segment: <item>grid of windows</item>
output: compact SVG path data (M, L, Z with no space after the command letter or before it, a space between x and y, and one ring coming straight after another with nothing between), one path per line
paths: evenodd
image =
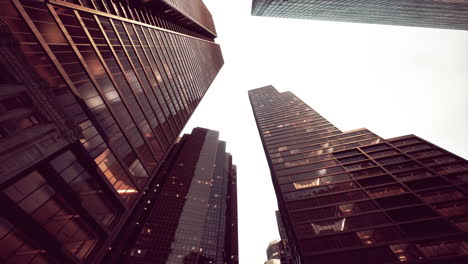
M468 162L415 136L408 136L386 140L381 139L366 129L345 132L341 132L290 92L279 93L271 86L250 90L249 95L267 158L270 162L273 183L279 199L279 207L284 219L287 236L294 250L300 250L304 263L339 263L344 262L369 263L388 263L430 260L438 256L425 252L425 245L449 243L455 238L453 246L441 249L450 258L467 257L468 252L464 251L466 244L463 233L466 229L468 213L467 182ZM334 133L328 134L314 128L327 123ZM269 124L276 123L278 119L281 124L273 128ZM287 119L300 120L303 115L302 122L295 123ZM369 255L369 259L362 261L362 255ZM304 109L298 114L297 109ZM302 257L296 256L296 261Z
M180 142L176 146L179 152L168 161L172 164L162 177L166 179L160 186L161 195L148 199L144 212L138 220L141 226L138 237L131 243L127 243L129 255L124 263L237 263L237 219L228 216L236 215L237 200L229 200L236 194L231 185L236 183L235 175L235 168L232 164L231 155L225 152L226 143L218 140L217 132L200 128L195 128L190 135L184 135Z
M292 0L252 0L252 15L289 18L333 21L352 22L378 24L424 27L468 30L468 20L465 15L468 10L468 4L462 0L429 0L431 1L419 0L413 1L409 3L403 0L384 0L374 1L364 0L330 1Z
M194 1L188 9L176 0L177 6L167 4L163 1L80 0L57 1L0 0L0 18L8 28L27 62L43 82L34 86L46 90L50 100L56 102L67 126L75 128L80 140L67 142L42 158L33 162L20 173L10 177L8 182L0 182L0 204L12 205L5 215L25 216L27 222L42 231L42 237L23 224L11 222L13 229L7 233L31 249L31 263L42 263L44 259L61 263L99 263L115 238L114 233L120 231L136 207L136 203L155 178L157 170L223 64L220 46L213 41L216 35L211 15L201 1ZM0 141L23 134L34 135L33 131L52 127L56 113L45 113L46 109L36 109L38 99L26 94L23 85L13 84L17 86L16 92L0 97ZM17 247L0 254L0 262L15 263ZM32 139L28 143L46 146L47 142L36 142ZM2 78L1 82L11 83L11 78ZM42 249L39 245L53 245ZM28 257L24 254L25 264Z

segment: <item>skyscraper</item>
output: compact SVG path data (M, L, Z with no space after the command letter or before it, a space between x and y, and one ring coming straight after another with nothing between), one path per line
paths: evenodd
M223 64L220 48L214 41L216 33L210 13L200 0L187 2L173 1L74 0L63 1L0 0L0 203L2 208L0 218L0 263L99 263L110 249L113 242L157 172L176 139Z
M190 135L184 135L181 140L175 147L157 178L161 180L153 189L148 191L139 211L141 212L134 233L138 235L130 241L126 240L126 258L119 257L123 263L187 263L222 263L232 264L238 263L237 232L236 166L232 164L232 158L230 154L225 152L226 143L218 140L218 132L196 127ZM115 259L111 263L118 263Z
M249 91L249 96L271 173L283 225L295 263L331 264L338 263L382 264L387 263L466 263L468 256L467 232L468 228L468 165L467 161L418 137L411 135L384 140L366 129L342 132L290 92L279 93L274 87L268 86Z
M319 20L332 21L351 22L392 25L436 28L468 30L468 2L461 0L416 0L410 1L400 0L378 1L374 0L354 1L341 1L337 0L327 1L299 0L252 0L252 15L261 16Z

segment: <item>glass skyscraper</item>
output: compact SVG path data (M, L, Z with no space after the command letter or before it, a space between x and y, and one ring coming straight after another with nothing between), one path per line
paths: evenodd
M0 0L0 206L0 263L99 263L112 248L115 239L153 180L177 138L223 64L220 48L214 41L216 34L211 15L201 0L179 1L68 0L61 1Z
M252 0L252 15L259 16L290 18L319 20L393 25L436 28L468 30L468 2L463 0L414 0L410 1L404 0L352 0L345 1L337 0L325 1L303 0Z
M236 166L232 164L232 156L225 151L226 143L218 140L218 132L201 128L195 128L190 135L186 134L174 148L158 176L159 182L145 195L138 211L136 221L128 226L133 232L123 232L135 234L134 238L122 240L125 244L123 255L109 263L167 264L171 263L196 264L224 264L238 264L237 225L237 209Z
M404 136L385 140L366 129L342 132L289 91L281 93L271 86L250 90L249 96L271 173L273 184L276 192L282 225L295 263L331 264L340 263L380 264L389 263L446 263L457 264L468 263L468 242L467 238L468 224L468 161L413 135Z

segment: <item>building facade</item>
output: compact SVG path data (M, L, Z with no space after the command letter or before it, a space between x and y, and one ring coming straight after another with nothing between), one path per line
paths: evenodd
M464 30L468 30L468 2L463 0L415 0L411 1L399 0L375 1L376 0L353 1L341 1L337 0L327 1L299 0L252 0L252 15L261 16L317 20L377 24L450 29Z
M341 263L380 264L393 263L439 263L462 264L468 260L468 243L467 239L468 223L468 165L467 161L418 137L411 135L385 140L365 129L342 132L290 92L279 93L274 87L269 86L248 91L252 107L270 169L283 227L288 240L294 263L328 264Z
M99 263L112 248L113 242L150 184L181 131L223 64L220 48L214 41L216 33L210 13L200 0L192 0L189 7L179 1L70 0L65 1L0 0L0 203L3 210L0 214L0 263Z
M196 264L238 264L236 166L232 164L232 156L225 151L226 143L218 140L218 132L196 127L190 135L184 135L167 160L167 164L158 176L162 181L146 194L142 206L135 230L127 233L132 233L136 236L126 240L126 247L123 255L119 256L120 262L116 260L109 263L167 264L171 263Z

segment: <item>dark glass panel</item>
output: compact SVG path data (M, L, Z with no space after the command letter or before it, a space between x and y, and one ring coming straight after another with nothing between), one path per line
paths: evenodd
M53 237L62 244L65 250L79 259L84 260L90 253L97 243L97 237L90 225L68 204L64 198L53 189L36 170L4 190L5 194L16 203Z

